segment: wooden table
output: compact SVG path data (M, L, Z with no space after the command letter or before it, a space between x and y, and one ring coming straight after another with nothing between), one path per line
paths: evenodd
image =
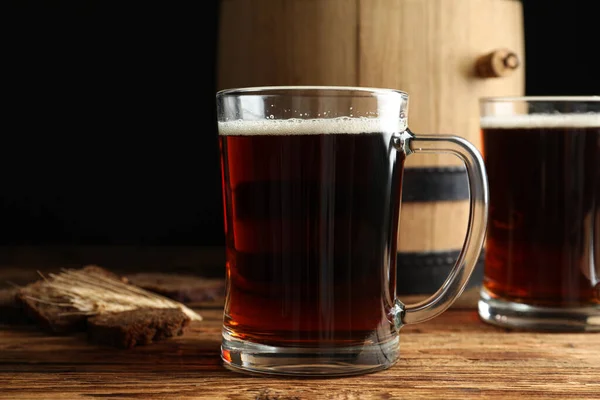
M203 315L204 321L192 325L184 335L164 342L128 350L120 350L90 345L83 336L49 336L32 327L17 327L0 326L0 399L239 399L284 400L299 399L467 399L471 398L510 399L600 399L600 334L563 334L511 332L484 324L478 318L475 308L476 290L465 293L453 307L441 316L421 324L402 328L401 341L402 359L390 370L356 377L328 379L295 379L249 376L224 369L219 359L221 304L210 304L194 308ZM15 273L16 268L5 267L4 271Z

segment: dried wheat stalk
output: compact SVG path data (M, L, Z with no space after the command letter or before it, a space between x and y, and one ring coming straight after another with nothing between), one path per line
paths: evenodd
M53 293L33 300L40 302L45 302L61 307L73 308L78 311L67 311L63 314L95 315L103 313L128 311L143 308L179 308L193 321L199 321L203 318L191 309L178 302L143 289L102 275L78 270L65 269L60 274L50 274L46 277L42 276L45 280L44 284L51 288Z

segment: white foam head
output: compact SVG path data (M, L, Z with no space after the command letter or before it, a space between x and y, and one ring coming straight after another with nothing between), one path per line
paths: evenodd
M600 127L600 113L583 113L577 114L540 114L508 115L486 116L480 118L480 124L481 128L577 128Z
M274 119L258 120L236 120L221 122L218 123L218 127L219 135L226 136L256 136L271 135L275 136L290 135L342 134L358 134L384 132L403 132L406 128L406 119L400 119L357 117L341 117L339 118L307 119L296 119L298 118L279 120Z

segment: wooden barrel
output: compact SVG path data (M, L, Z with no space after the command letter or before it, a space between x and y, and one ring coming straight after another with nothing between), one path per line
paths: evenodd
M221 0L217 76L218 88L271 85L341 85L397 88L409 93L409 125L414 133L461 135L481 149L478 101L481 96L524 95L524 34L521 2L516 0ZM417 155L407 159L398 240L399 293L430 293L441 284L454 264L464 240L468 215L468 188L463 166L458 159L447 155ZM477 284L483 271L479 265L470 282Z

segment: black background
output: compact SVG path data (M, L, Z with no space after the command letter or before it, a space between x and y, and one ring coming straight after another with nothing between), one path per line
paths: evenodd
M219 5L217 0L189 1L80 1L9 2L2 54L3 76L0 158L0 244L140 244L163 245L219 245L223 243L222 210L214 109L216 43ZM523 0L526 44L526 95L577 95L600 94L600 63L596 60L599 43L593 2L559 2Z

